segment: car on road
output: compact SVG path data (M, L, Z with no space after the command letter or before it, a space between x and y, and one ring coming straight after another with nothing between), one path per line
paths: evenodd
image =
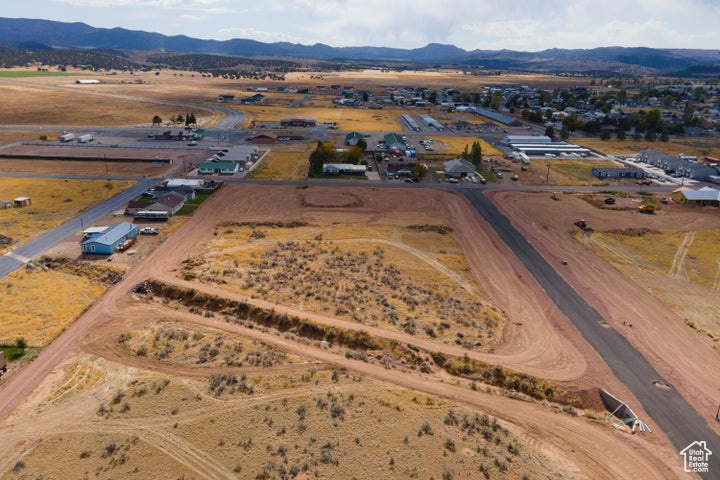
M449 178L447 181L452 184L457 184L458 182L459 181L455 178Z
M145 228L140 229L139 233L145 235L157 235L159 234L159 230L158 228L150 227L143 227Z

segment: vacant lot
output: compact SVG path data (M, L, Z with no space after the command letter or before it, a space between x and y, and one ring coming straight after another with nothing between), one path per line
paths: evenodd
M480 143L483 155L502 155L502 153L496 148L478 137L444 136L437 137L433 137L435 141L445 145L449 154L458 155L464 152L466 145L470 149L474 141Z
M338 129L344 131L359 131L363 132L374 131L400 131L404 130L396 118L406 111L402 110L391 109L377 110L345 108L341 107L321 108L303 105L297 108L264 105L254 106L240 106L234 107L243 112L246 116L243 126L247 128L253 120L258 126L265 122L279 122L282 118L299 116L315 118L319 122L337 122Z
M18 270L0 281L0 344L14 343L20 337L25 338L29 346L38 347L45 346L73 322L79 315L105 292L105 286L84 277L56 271L36 270Z
M0 249L0 253L6 252L14 246L25 242L73 217L79 212L100 201L111 197L134 184L134 181L31 179L27 178L0 178L0 199L12 200L17 197L26 196L31 197L32 205L23 207L0 210L0 232L13 240L11 244Z
M309 166L309 158L310 154L315 148L317 144L311 143L300 143L302 144L288 145L277 144L273 145L269 153L263 158L262 162L258 165L248 174L248 178L265 179L299 180L307 177Z
M537 181L527 183L547 183L553 185L606 185L611 182L618 183L631 183L635 180L624 180L600 179L593 176L591 172L593 168L617 168L618 164L609 161L587 160L555 160L533 159L528 168L529 175ZM548 175L549 171L549 181L547 181Z

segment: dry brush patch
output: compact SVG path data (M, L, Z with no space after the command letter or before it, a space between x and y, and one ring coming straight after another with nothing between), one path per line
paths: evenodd
M448 235L445 227L417 229L391 226L323 227L316 225L284 230L275 228L231 227L225 225L216 229L216 236L209 248L215 255L195 257L184 262L181 272L182 278L217 283L230 290L315 312L327 314L365 324L387 326L412 334L456 344L469 348L476 348L490 343L504 323L504 315L482 297L482 292L466 274L468 269L453 235Z
M132 372L123 366L105 362L103 378L60 396L29 414L32 427L8 432L7 461L0 461L0 476L78 478L89 476L140 479L162 470L170 478L210 477L229 478L384 478L401 476L411 478L528 478L539 479L563 477L567 473L507 430L501 421L480 411L456 406L452 402L336 370L299 372L290 379L269 378L274 389L263 391L264 379L211 375L204 381L193 381L149 372ZM71 383L89 365L91 369L103 363L84 357L77 368L69 372L63 384ZM244 383L260 387L252 392L229 394L228 389ZM226 384L225 391L218 395L207 388ZM71 432L57 418L73 419ZM25 448L29 439L33 447Z
M307 176L309 168L309 158L310 154L315 147L312 143L301 143L292 145L274 145L270 151L263 159L261 163L257 166L248 174L248 178L265 179L273 179L296 180L303 179Z

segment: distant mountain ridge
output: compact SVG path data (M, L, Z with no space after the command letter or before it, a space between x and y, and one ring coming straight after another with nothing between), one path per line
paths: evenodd
M600 71L633 74L672 74L678 72L712 75L720 74L720 50L680 49L657 49L642 47L605 47L590 49L550 49L539 52L531 52L478 50L468 51L455 46L432 43L420 48L406 49L383 47L332 47L324 44L306 45L285 42L267 43L246 39L233 39L224 41L196 39L183 35L170 36L121 28L96 28L83 23L67 23L47 20L0 18L0 47L38 50L46 46L54 48L75 49L131 50L234 55L249 57L287 57L318 60L384 62L407 62L434 65L472 65L495 69L512 69L554 72L577 72Z

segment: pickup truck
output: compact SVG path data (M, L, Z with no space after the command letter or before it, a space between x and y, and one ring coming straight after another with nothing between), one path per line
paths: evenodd
M139 233L145 235L158 235L159 233L159 229L157 228L149 227L145 227L141 229L140 229Z

